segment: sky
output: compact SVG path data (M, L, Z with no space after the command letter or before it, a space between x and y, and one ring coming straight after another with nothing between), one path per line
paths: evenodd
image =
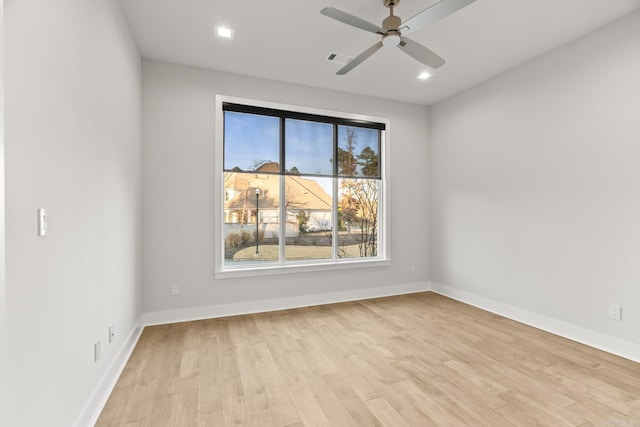
M279 124L280 119L276 117L225 111L225 132L224 169L231 170L236 166L245 171L253 170L258 163L266 161L279 162L279 139L280 135ZM286 119L285 130L286 142L285 167L288 171L295 166L303 174L331 175L333 166L331 159L333 154L333 125L329 124L293 119ZM356 156L367 146L378 153L378 130L351 126L355 133L354 143ZM339 146L344 147L346 132L339 131Z

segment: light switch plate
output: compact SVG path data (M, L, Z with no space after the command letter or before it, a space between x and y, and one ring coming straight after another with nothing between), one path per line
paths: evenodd
M45 236L47 231L47 217L46 210L43 208L39 208L38 211L38 236Z

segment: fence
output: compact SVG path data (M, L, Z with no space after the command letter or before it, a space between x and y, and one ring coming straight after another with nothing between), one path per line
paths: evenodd
M253 237L256 229L256 224L248 224L226 223L224 225L224 239L231 233L240 233L243 231L249 232ZM275 238L279 237L279 223L261 223L257 226L259 230L264 232L264 238ZM285 237L297 237L299 234L298 222L287 222L285 225Z

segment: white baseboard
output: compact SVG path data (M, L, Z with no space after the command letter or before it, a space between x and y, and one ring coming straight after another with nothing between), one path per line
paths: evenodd
M640 363L640 344L613 337L526 310L489 299L448 286L431 282L429 288L434 292L482 309L522 323L604 351Z
M117 382L128 360L136 345L144 327L141 316L136 323L134 327L122 345L119 351L98 384L94 392L83 409L75 424L76 427L87 427L94 426L98 418Z
M83 409L75 424L75 427L86 427L93 426L97 420L128 360L145 326L195 320L271 311L367 299L429 291L429 282L420 282L407 284L369 288L321 294L228 304L153 312L142 315L123 344L119 352L100 381L91 397Z
M272 311L344 302L431 291L502 316L640 363L640 345L580 327L516 307L433 282L418 282L413 283L301 296L198 307L152 312L143 314L123 344L118 354L99 383L75 424L76 427L86 427L94 425L126 364L145 326Z
M307 295L227 304L214 305L173 310L151 312L144 314L144 325L154 325L213 318L256 313L344 302L429 291L429 282L413 283L352 290L329 293Z

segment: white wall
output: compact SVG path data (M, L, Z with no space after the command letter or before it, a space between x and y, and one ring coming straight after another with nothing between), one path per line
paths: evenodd
M445 286L640 345L640 164L640 125L640 13L636 13L431 108L430 204L431 280ZM623 321L608 320L608 303L623 305Z
M140 205L140 60L117 2L113 0L9 0L5 3L6 197L6 269L10 389L12 416L11 426L73 426L141 313ZM49 215L49 233L43 238L36 237L36 208L46 208ZM102 341L102 359L94 364L93 344ZM108 327L112 323L116 329L116 342L108 344Z
M144 311L148 312L293 297L427 281L427 194L424 188L426 173L428 114L426 107L403 104L187 67L145 60L143 66L143 253ZM216 94L226 95L383 117L391 119L389 143L392 178L389 189L391 208L391 267L221 280L214 280L214 242L221 237L214 235L214 144L215 126L214 103ZM173 283L180 284L180 296L171 298L169 286ZM415 276L408 274L412 263L417 267Z
M4 181L5 172L4 165L4 61L4 1L0 0L0 426L8 425L8 376L7 353L6 316L6 291L5 268L5 217L4 190L5 186Z

